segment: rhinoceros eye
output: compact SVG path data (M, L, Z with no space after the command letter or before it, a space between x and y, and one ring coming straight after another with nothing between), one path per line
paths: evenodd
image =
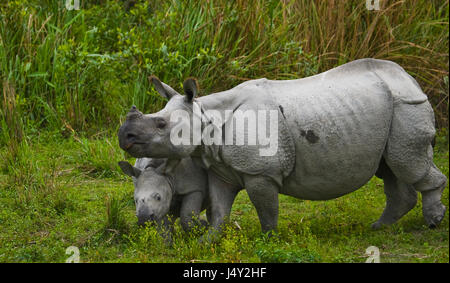
M153 198L158 201L162 200L161 199L161 198L160 194L156 193L153 195Z
M162 129L166 126L166 122L163 118L157 117L155 119L155 123L157 128Z

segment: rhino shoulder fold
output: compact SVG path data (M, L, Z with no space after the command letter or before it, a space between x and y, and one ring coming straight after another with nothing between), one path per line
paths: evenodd
M280 133L279 140L280 140L279 145L279 151L278 156L281 166L284 179L289 176L293 170L295 165L296 155L295 148L295 144L293 138L286 121L284 115L281 110L283 108L280 108L281 116L279 114L279 135Z
M253 109L262 110L277 110L278 126L276 152L272 155L265 156L261 154L261 149L267 149L267 146L260 145L252 146L222 146L220 152L220 156L224 163L238 173L250 175L264 175L269 177L274 180L276 184L281 187L285 178L290 175L294 168L296 159L295 144L284 115L280 107L272 102L266 102Z

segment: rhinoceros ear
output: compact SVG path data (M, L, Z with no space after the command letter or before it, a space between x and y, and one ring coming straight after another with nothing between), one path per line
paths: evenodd
M118 163L123 172L128 176L138 178L142 171L139 169L131 165L129 162L125 161L120 161Z
M185 80L183 84L183 89L185 93L186 97L186 100L190 102L197 96L199 87L198 86L197 80L193 78L189 78Z
M178 94L175 90L166 84L162 82L155 76L152 76L148 77L150 83L152 83L159 94L169 100L174 96Z

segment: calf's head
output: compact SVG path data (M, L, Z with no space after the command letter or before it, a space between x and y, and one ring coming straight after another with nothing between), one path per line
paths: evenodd
M188 131L188 142L178 143L173 143L174 135L178 135L180 127L192 129L193 101L197 94L198 90L197 84L194 79L188 79L184 82L183 87L185 95L181 95L169 86L161 82L155 77L148 78L154 85L158 93L169 100L164 109L156 113L143 115L134 105L127 115L125 123L120 128L118 134L119 142L119 146L134 157L143 157L162 158L181 159L190 156L197 146L190 143L193 131Z
M154 221L157 222L161 221L163 218L169 211L173 195L169 177L163 174L161 166L157 168L151 167L147 167L144 169L140 169L131 165L131 164L125 161L120 161L119 165L124 173L132 177L133 179L135 189L134 192L134 199L136 207L136 217L137 215L139 225L145 225L145 223Z

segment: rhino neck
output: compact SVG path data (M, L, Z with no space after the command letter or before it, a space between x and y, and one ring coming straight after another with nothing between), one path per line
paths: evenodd
M256 174L264 174L271 178L281 187L284 179L291 174L295 165L295 145L281 106L276 103L267 88L261 86L266 80L259 80L254 82L250 82L230 90L205 96L198 99L198 102L202 110L202 116L206 122L211 121L210 116L221 115L221 121L222 125L217 125L221 128L224 139L225 128L225 123L234 117L228 114L238 112L237 110L245 111L274 110L278 112L278 149L275 155L262 157L252 155L255 149L250 146L248 147L239 145L229 146L215 145L217 144L205 145L203 142L201 148L197 151L201 153L201 158L206 168L213 171L227 183L243 186L241 174L255 175ZM214 109L218 113L203 113ZM245 156L244 160L241 159Z

